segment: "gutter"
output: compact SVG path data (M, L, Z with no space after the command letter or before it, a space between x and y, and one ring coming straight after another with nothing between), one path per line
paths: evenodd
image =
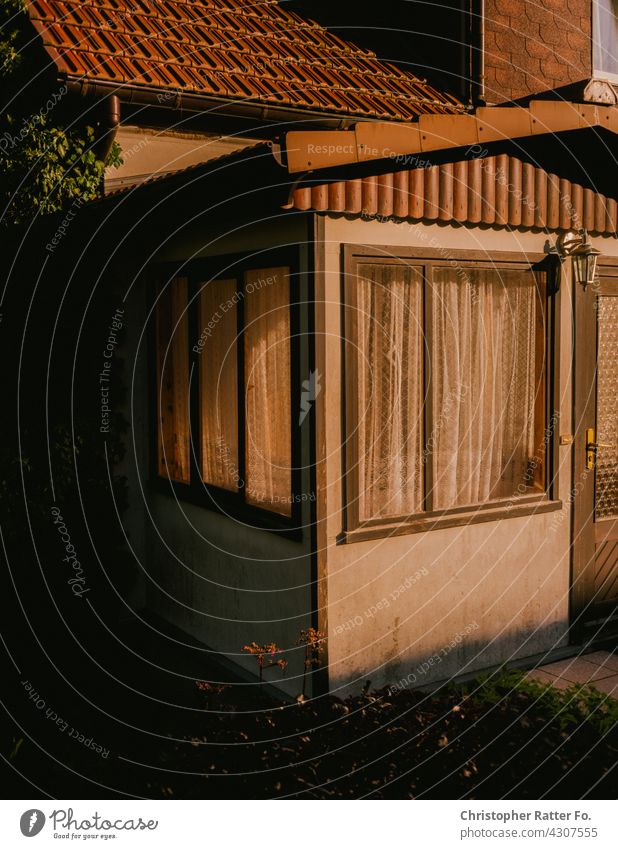
M265 122L298 124L300 119L310 124L333 129L348 129L359 121L359 117L328 116L307 110L292 109L280 106L210 97L186 92L160 89L101 81L94 82L81 77L67 76L63 81L71 93L81 96L102 99L111 96L125 104L144 107L152 106L190 112L203 115L209 113L239 118L249 118L258 119Z

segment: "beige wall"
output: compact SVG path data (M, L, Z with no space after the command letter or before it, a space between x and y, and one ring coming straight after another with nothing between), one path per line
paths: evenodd
M128 476L129 502L125 525L142 570L139 592L144 606L205 646L218 651L252 675L257 674L256 660L241 652L245 643L274 641L284 649L289 666L285 679L277 669L265 673L265 679L292 695L300 693L304 653L295 645L301 630L311 625L311 599L310 502L303 502L303 540L294 541L254 527L208 509L175 499L172 493L159 493L152 488L149 464L149 444L152 421L148 389L153 366L147 350L146 324L152 298L147 295L147 284L133 287L126 314L127 337L122 354L128 364L130 406L125 415L131 423L131 440L121 472ZM236 221L236 230L227 236L225 228L209 231L200 225L184 229L154 261L182 260L192 256L221 255L263 249L271 245L299 245L301 253L301 277L297 284L307 289L306 217L286 217L245 227ZM303 490L310 493L308 432L301 448L304 473ZM308 375L306 315L303 328L302 373ZM259 263L267 262L268 252L260 256Z
M319 602L329 638L329 671L332 690L355 691L368 679L376 687L405 679L416 687L565 644L568 621L571 447L560 447L559 494L565 505L561 511L365 542L340 544L342 495L340 271L342 244L414 245L442 250L446 256L460 249L541 253L549 236L543 233L512 233L491 229L355 220L316 215L316 347L322 391L317 400ZM133 374L130 388L133 442L126 465L131 491L127 526L143 564L142 592L148 607L187 633L252 671L254 662L239 653L245 642L275 640L289 652L290 672L283 686L291 695L300 691L301 657L294 645L300 629L310 624L312 567L309 539L297 544L154 492L148 487L148 362L144 341L135 335L125 353ZM305 243L307 217L283 215L262 223L236 229L221 237L197 224L192 232L184 230L157 259L165 260L254 250L283 243ZM561 358L559 384L561 403L560 435L572 432L570 368L571 310L570 282L566 275L560 299ZM142 328L147 307L145 292L136 287L125 326ZM604 254L618 254L615 239L594 239ZM309 444L303 444L304 462L309 467Z
M458 250L543 252L548 233L520 233L488 229L359 220L322 216L316 218L317 233L324 238L316 260L316 297L318 301L318 368L323 378L323 393L318 400L319 560L323 622L328 621L330 688L355 691L368 679L374 688L405 679L418 686L547 650L567 642L569 587L569 507L571 447L560 447L559 494L564 504L562 511L363 542L337 544L342 528L342 431L340 386L341 356L340 268L342 244L397 245L439 249L446 258ZM571 319L570 282L566 274L560 298L560 338L562 354L559 381L561 404L560 435L571 433L570 357ZM604 253L618 253L616 239L593 240Z
M123 164L119 167L107 169L105 176L105 191L109 192L124 187L137 185L152 175L160 176L234 152L255 143L256 140L210 133L192 134L172 130L156 131L134 126L122 126L118 129L116 140L122 151Z

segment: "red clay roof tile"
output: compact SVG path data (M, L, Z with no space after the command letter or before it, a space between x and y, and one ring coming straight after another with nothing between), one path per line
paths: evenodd
M373 53L344 40L319 25L287 11L275 0L130 0L90 0L84 1L29 0L28 11L49 53L62 72L96 81L179 89L210 96L243 100L260 100L327 113L410 121L420 114L457 112L464 109L455 99L392 64L378 60Z

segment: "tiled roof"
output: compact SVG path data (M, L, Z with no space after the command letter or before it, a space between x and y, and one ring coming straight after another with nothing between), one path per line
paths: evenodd
M217 99L247 101L330 114L410 121L420 114L457 112L463 108L455 99L392 64L378 60L372 52L345 41L327 29L286 10L277 0L133 0L92 0L88 2L28 0L29 15L60 72L89 80L198 94Z

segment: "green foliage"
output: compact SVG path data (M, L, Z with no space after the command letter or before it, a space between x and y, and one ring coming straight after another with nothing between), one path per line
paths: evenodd
M20 749L24 741L20 736L17 740L13 739L14 744L11 751L9 755L9 760L14 762Z
M0 24L1 28L0 43L0 77L4 77L17 67L20 61L20 55L18 47L20 15L25 12L26 5L25 0L3 0L0 4Z
M26 509L30 524L36 531L49 526L49 505L56 502L61 505L73 505L77 513L79 506L78 477L83 490L106 492L110 490L110 481L107 477L104 454L100 440L95 439L98 432L94 421L81 421L76 423L78 430L74 438L68 426L57 425L50 429L48 454L47 442L42 442L38 434L32 434L27 426L22 429L21 455L6 441L0 445L0 500L3 512L3 540L10 550L19 545L26 533ZM124 436L126 422L121 414L116 412L113 417L114 433L109 435L108 456L112 466L120 461L124 455ZM128 502L128 488L125 476L113 474L111 478L111 493L120 515L126 510ZM110 543L119 547L121 542L110 535ZM116 385L120 387L122 379L119 371L116 377ZM96 517L89 521L96 526Z
M563 690L530 679L520 670L507 670L503 669L493 674L481 676L472 684L460 688L465 696L476 704L497 705L517 697L534 704L534 709L537 713L558 724L561 730L570 731L584 723L590 725L597 733L604 735L613 730L618 730L618 701L599 691L592 685L575 685Z
M70 111L66 87L51 81L44 73L45 65L32 42L23 0L0 0L0 78L5 100L0 113L0 222L5 226L27 222L37 213L43 214L61 211L69 206L78 198L85 202L99 196L105 168L121 164L120 147L114 142L104 162L97 157L97 131Z
M56 426L50 434L50 454L47 456L47 446L39 443L38 450L31 451L22 447L22 453L18 455L6 440L0 447L0 501L3 506L4 521L3 526L4 538L9 547L23 537L24 530L20 520L27 502L30 521L36 524L42 519L48 521L48 504L53 502L51 481L48 474L50 461L55 469L54 481L56 495L63 503L72 495L74 484L73 461L73 442L68 428ZM79 455L83 441L78 435L75 445L75 453ZM22 430L22 438L32 446L27 427Z

